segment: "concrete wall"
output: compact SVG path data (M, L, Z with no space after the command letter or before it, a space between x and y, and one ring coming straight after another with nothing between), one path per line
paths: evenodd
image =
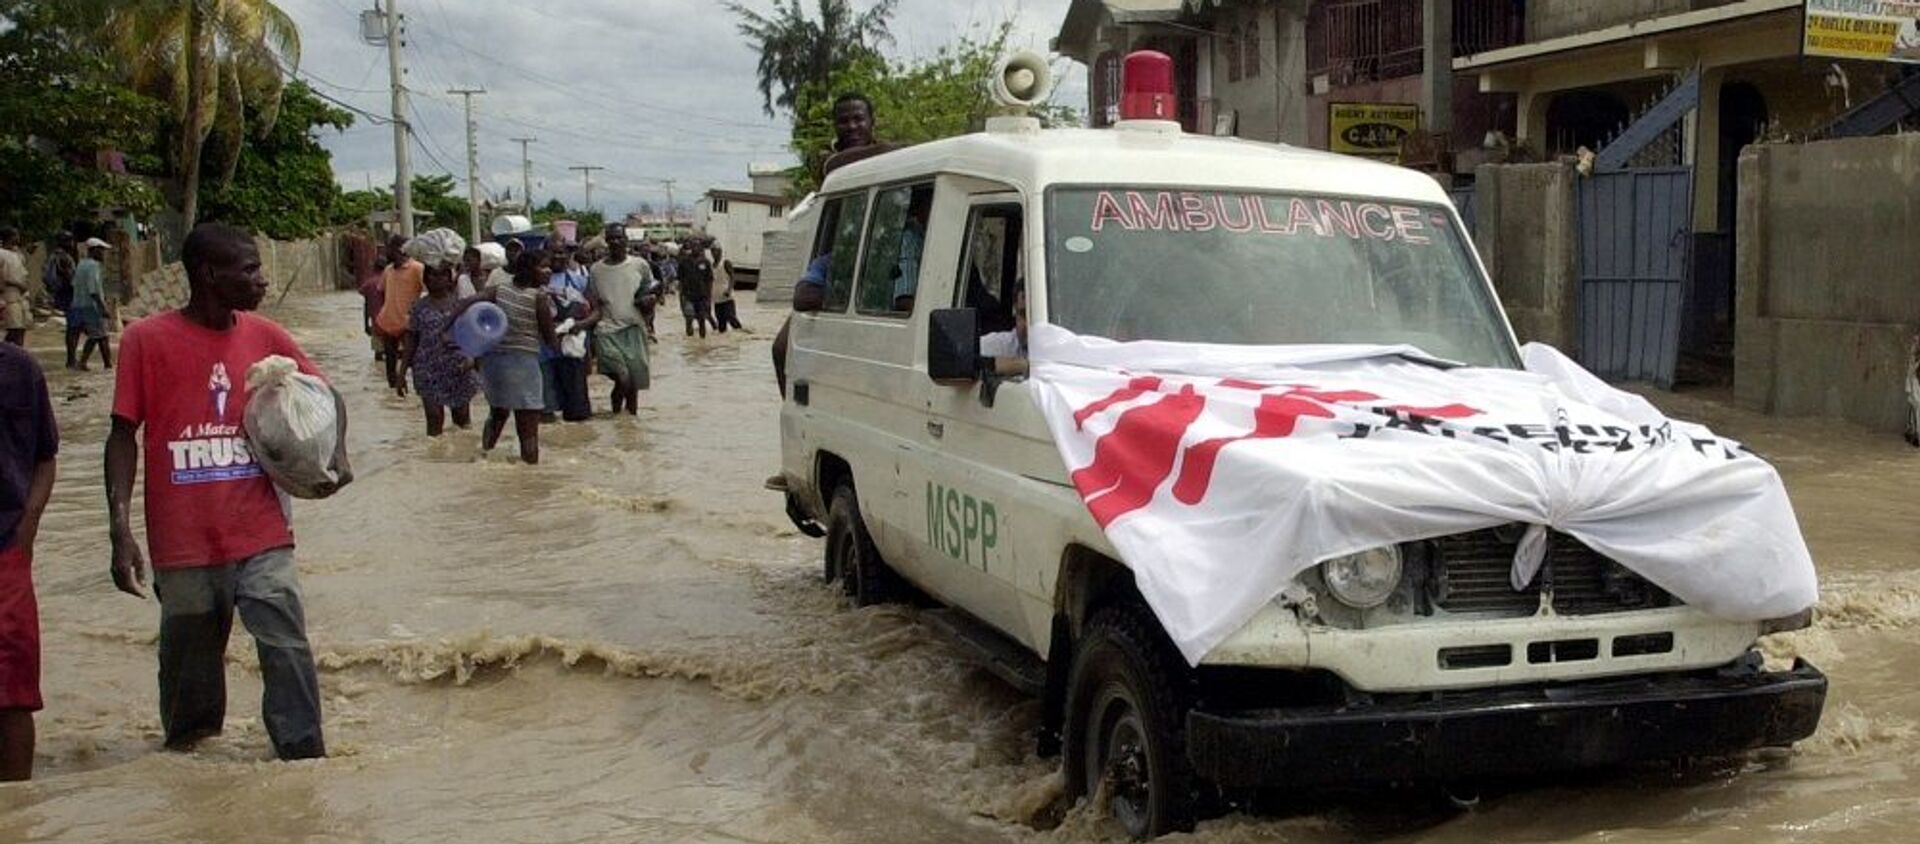
M270 283L268 298L269 304L293 291L320 292L353 287L350 279L344 279L346 273L342 257L342 247L339 235L328 234L307 240L286 242L260 238L254 239L262 261L262 271ZM144 274L130 292L122 313L123 318L131 319L181 307L187 300L187 279L181 263L173 262Z
M1526 24L1528 41L1538 41L1641 21L1652 18L1728 4L1736 0L1534 0L1526 4Z
M1202 48L1211 51L1211 95L1214 114L1231 110L1237 113L1237 137L1304 146L1308 140L1305 102L1301 94L1305 89L1305 31L1304 8L1294 3L1268 2L1250 5L1225 7L1207 25L1215 35L1204 39ZM1226 51L1228 34L1234 26L1259 26L1258 75L1232 80ZM1210 134L1213 127L1210 123L1200 129Z
M1751 146L1741 157L1737 264L1735 392L1740 402L1771 414L1834 416L1886 431L1901 431L1905 417L1904 376L1911 341L1920 331L1920 205L1920 135L1911 134L1804 144Z
M804 266L812 231L810 227L803 234L787 230L768 231L763 237L763 257L756 294L756 303L784 306L791 304L793 288Z
M1574 199L1577 175L1569 164L1484 165L1476 169L1475 221L1476 245L1521 342L1544 342L1572 355L1577 352L1578 246Z

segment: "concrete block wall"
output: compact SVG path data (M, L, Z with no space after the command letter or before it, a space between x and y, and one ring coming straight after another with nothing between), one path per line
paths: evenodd
M269 282L268 304L292 291L320 292L341 289L341 277L345 271L341 257L340 237L327 234L310 239L290 242L259 238L255 240L262 262L262 271ZM183 266L177 261L143 274L129 294L129 301L123 312L123 318L131 319L181 307L187 299L187 280Z
M794 286L803 270L806 259L805 252L812 233L810 229L804 235L790 230L768 231L763 238L762 262L756 294L756 302L762 305L785 307L791 304Z
M1574 196L1578 175L1571 165L1562 163L1483 165L1475 171L1475 244L1521 342L1543 342L1574 356L1577 352L1578 246Z
M1736 261L1735 392L1740 403L1769 413L1841 418L1879 430L1899 432L1905 421L1904 377L1914 336L1920 335L1920 190L1920 135L1911 134L1813 143L1750 146L1741 157Z

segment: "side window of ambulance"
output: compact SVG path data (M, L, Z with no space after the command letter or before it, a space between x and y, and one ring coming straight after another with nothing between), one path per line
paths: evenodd
M1022 209L1018 204L977 205L971 212L962 259L964 284L957 293L959 306L976 309L978 316L978 327L982 334L1012 330L1014 291L1017 285L1024 282L1020 258L1022 237Z
M886 189L877 193L869 226L855 309L863 314L905 317L912 312L935 188L930 183Z
M823 310L831 312L844 312L851 298L862 227L866 218L867 195L862 193L833 199L824 211L821 235L823 243L816 245L816 257L823 252L831 254L827 280L828 284Z

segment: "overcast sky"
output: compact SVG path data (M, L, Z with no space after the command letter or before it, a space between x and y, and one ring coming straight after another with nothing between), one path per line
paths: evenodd
M687 207L710 187L745 187L747 166L757 162L790 164L787 119L763 114L755 70L757 56L735 30L735 18L713 0L399 0L408 26L406 79L417 115L412 160L416 173L449 172L465 183L464 126L459 97L444 93L451 88L485 88L489 93L475 98L482 189L521 193L520 146L513 137L530 137L535 202L557 196L571 207L583 203L583 175L568 167L595 164L593 204L614 215L636 209L642 201L664 209L667 179L675 179L674 201ZM299 74L322 93L384 117L391 112L386 51L359 41L358 16L373 0L278 0L299 24L304 47ZM1046 53L1048 39L1057 32L1069 0L902 0L892 23L894 57L927 55L972 28L984 30L1002 19L1015 22L1013 45ZM321 130L341 183L350 189L392 184L394 151L391 127L362 117L345 133ZM1073 66L1055 101L1085 110L1084 68ZM774 0L746 0L749 6L768 10ZM851 0L863 10L871 0Z

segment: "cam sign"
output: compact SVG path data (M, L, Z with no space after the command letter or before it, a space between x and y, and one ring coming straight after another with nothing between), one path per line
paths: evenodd
M1803 52L1807 56L1920 63L1920 0L1806 0Z

